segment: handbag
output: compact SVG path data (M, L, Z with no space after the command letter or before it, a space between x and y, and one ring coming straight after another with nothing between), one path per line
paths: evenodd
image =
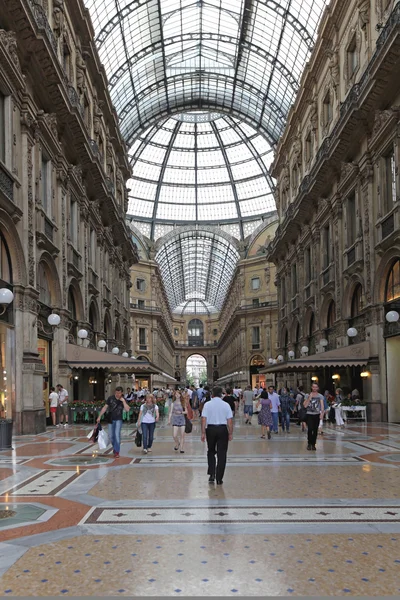
M135 440L135 444L137 447L141 447L142 445L142 434L138 429L136 433Z
M192 423L185 414L185 432L186 434L190 434L192 431L193 427Z
M299 421L301 422L305 422L306 418L307 410L305 407L301 406L299 410Z

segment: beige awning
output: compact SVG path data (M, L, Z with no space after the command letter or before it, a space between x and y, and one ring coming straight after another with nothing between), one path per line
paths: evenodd
M109 371L116 371L120 373L132 373L155 374L161 372L155 365L149 362L131 359L105 352L72 344L67 344L67 361L71 368L92 369L106 369Z
M260 373L265 373L284 372L297 369L307 371L311 371L318 368L329 367L363 366L367 364L370 358L370 353L369 342L363 342L361 343L347 346L333 350L284 362L265 368L260 370Z

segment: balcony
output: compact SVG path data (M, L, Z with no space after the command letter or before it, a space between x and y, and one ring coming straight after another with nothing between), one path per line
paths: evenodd
M99 277L91 267L89 267L88 279L89 293L96 295L100 294L99 293Z
M310 301L313 298L314 294L314 283L315 282L311 281L305 286L304 291L304 302Z
M386 238L394 232L395 225L394 220L394 214L392 213L381 222L381 238L382 240Z
M256 305L253 300L253 303L251 304L244 305L239 307L241 311L242 310L259 309L272 308L277 308L277 303L276 301L270 302L258 302Z
M4 194L5 197L12 202L14 202L14 181L8 172L5 166L0 162L0 193Z
M78 280L82 278L83 273L82 268L82 260L81 256L78 252L72 245L69 241L67 251L68 275L75 276Z
M334 284L334 263L331 262L322 272L321 275L321 289L325 288L326 287L332 287Z
M357 248L353 247L347 252L347 265L348 267L352 265L356 260L356 249Z

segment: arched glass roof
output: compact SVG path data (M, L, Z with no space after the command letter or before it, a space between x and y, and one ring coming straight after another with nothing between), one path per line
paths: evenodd
M264 133L271 143L276 143L283 130L287 114L296 94L305 64L313 47L316 32L327 0L84 0L92 18L99 55L107 73L112 100L119 115L121 130L128 144L132 143L139 132L162 117L174 112L193 109L214 110L240 116Z
M168 118L146 130L133 145L130 152L133 176L128 183L129 197L128 214L134 216L136 226L138 221L151 222L147 236L157 239L160 223L230 223L231 234L241 239L251 232L243 222L253 222L252 229L260 223L259 216L276 211L272 182L268 169L273 158L271 148L265 139L247 124L232 116L200 112L190 112Z
M178 314L216 312L221 309L239 258L239 252L227 239L213 232L200 230L179 233L171 237L161 247L155 256L159 265L171 310Z

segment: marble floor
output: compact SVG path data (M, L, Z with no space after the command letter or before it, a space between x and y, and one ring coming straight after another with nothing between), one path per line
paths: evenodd
M110 447L103 452L86 440L90 425L74 425L66 429L49 429L43 435L14 438L12 450L0 452L0 596L91 596L95 597L176 596L308 596L400 596L400 425L352 423L339 430L326 425L324 435L317 440L317 452L307 452L305 435L293 424L290 434L280 433L269 440L261 439L255 416L253 426L245 426L241 415L236 420L223 486L208 484L205 445L201 443L198 422L186 440L184 454L174 452L170 428L163 421L158 425L152 454L145 455L134 444L135 426L124 425L120 459L114 459Z

